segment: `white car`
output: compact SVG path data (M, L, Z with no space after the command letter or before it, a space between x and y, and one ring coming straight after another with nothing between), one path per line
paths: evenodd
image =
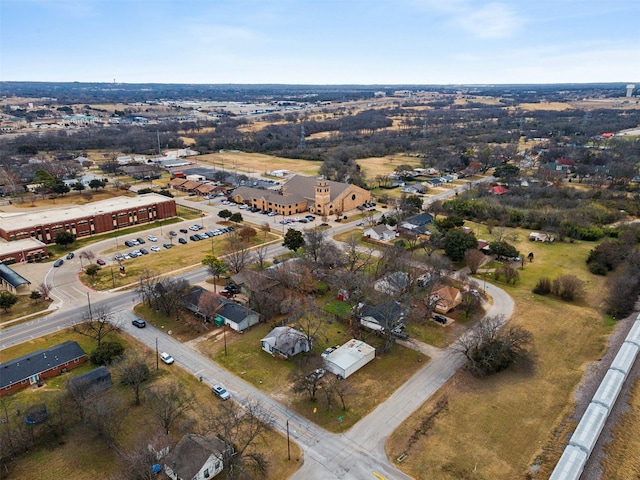
M174 363L174 361L173 357L166 352L162 352L160 355L161 360L166 364L169 364L167 365Z
M159 246L153 245L155 246L151 246L150 249L151 251L158 252L161 250Z
M150 235L147 237L149 241L154 242L156 242L158 240L156 236Z
M216 395L223 400L228 400L231 396L229 392L221 386L216 384L212 388L212 393Z
M193 225L189 227L189 230L193 231L197 231L200 230L200 226L196 225Z

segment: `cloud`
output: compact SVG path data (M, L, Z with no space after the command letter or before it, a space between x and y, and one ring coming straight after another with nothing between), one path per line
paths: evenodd
M410 0L411 4L421 9L425 9L443 16L446 23L458 31L462 30L475 37L482 39L497 39L510 37L519 30L527 22L520 16L508 4L497 2L483 3L478 0Z

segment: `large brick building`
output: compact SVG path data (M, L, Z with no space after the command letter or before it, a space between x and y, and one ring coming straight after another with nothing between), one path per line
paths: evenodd
M319 215L331 215L349 211L370 201L372 196L369 191L351 184L336 182L298 175L295 175L281 187L280 192L247 187L238 187L231 196L235 201L249 204L266 211L273 211L282 215L290 215L307 211Z
M57 234L64 231L74 234L78 238L103 233L134 225L146 223L176 216L176 205L174 200L165 196L153 193L130 197L118 197L84 205L26 212L0 212L0 237L7 241L13 241L34 238L46 244L54 243Z

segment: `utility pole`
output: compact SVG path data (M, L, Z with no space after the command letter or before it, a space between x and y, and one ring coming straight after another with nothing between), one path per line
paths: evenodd
M290 445L289 426L289 420L287 419L286 425L287 435L287 440L288 454L288 458L289 462L291 460L290 449Z
M159 361L158 344L158 339L156 336L156 369L159 370Z
M90 320L93 320L91 306L89 292L87 292L87 297L89 313Z

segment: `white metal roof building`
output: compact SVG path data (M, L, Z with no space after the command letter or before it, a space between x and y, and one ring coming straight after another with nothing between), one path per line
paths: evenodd
M340 377L346 378L361 368L375 358L375 348L362 341L356 339L352 339L329 354L324 361L326 369Z

